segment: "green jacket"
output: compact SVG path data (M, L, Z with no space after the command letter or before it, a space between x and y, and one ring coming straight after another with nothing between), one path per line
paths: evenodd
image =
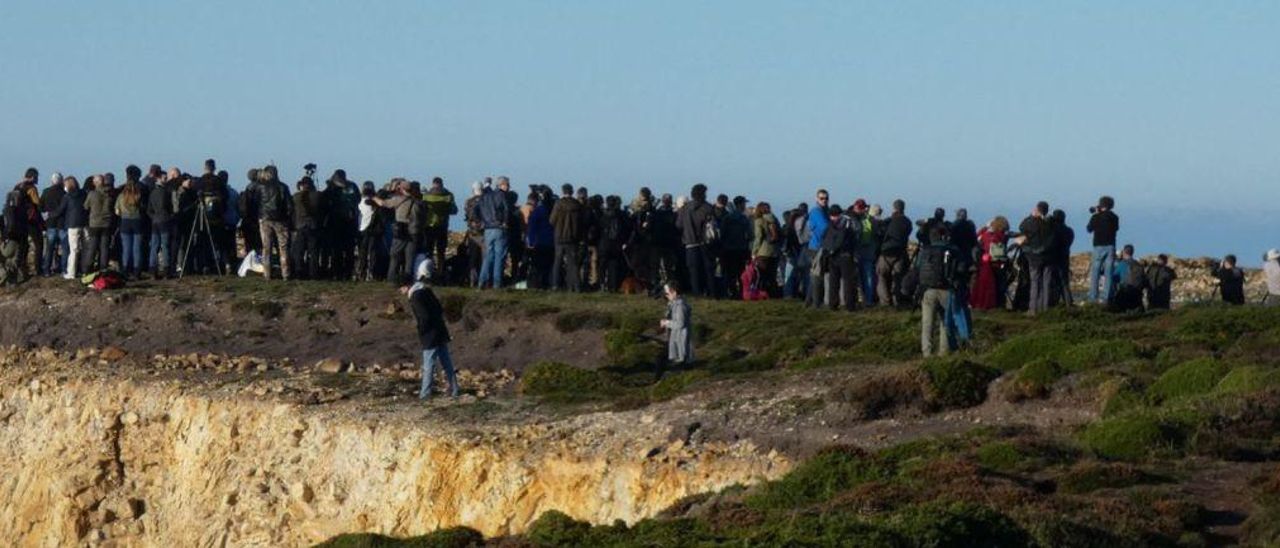
M445 189L439 192L429 191L423 195L423 201L426 206L426 226L430 228L434 228L447 225L450 216L456 214L458 210L453 195Z
M753 223L752 257L776 257L780 256L783 232L776 218L771 212L756 218ZM770 242L769 237L769 225L773 225L778 241Z
M111 228L113 221L114 210L112 197L105 191L95 189L88 194L85 203L85 207L88 211L90 228Z

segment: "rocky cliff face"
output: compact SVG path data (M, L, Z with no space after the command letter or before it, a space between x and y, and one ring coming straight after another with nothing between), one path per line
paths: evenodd
M0 479L0 537L23 546L111 545L146 546L305 545L343 532L366 531L408 536L454 525L468 525L490 536L520 531L544 511L555 509L591 522L633 521L655 513L686 495L779 476L791 466L783 456L763 455L750 443L686 445L670 438L671 427L643 419L639 413L603 413L515 425L451 426L430 407L375 411L340 405L310 406L218 388L238 382L232 377L192 383L184 379L121 374L95 358L11 350L0 353L0 458L6 472Z

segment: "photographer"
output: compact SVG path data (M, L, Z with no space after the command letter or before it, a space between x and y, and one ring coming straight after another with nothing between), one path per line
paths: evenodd
M1223 258L1221 263L1213 267L1212 274L1219 282L1219 287L1222 299L1226 303L1236 305L1242 305L1246 302L1244 291L1245 274L1242 269L1238 268L1236 256L1229 254Z
M1093 235L1093 253L1087 278L1089 301L1102 304L1110 300L1113 293L1112 276L1115 260L1116 237L1119 229L1119 217L1112 211L1115 201L1109 196L1102 196L1097 206L1089 209L1091 216L1086 230ZM1102 284L1102 292L1100 296L1098 289L1099 280Z

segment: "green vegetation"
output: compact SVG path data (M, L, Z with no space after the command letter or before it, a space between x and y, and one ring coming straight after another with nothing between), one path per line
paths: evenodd
M1103 458L1119 460L1136 460L1144 458L1156 452L1173 450L1183 442L1186 434L1181 425L1174 421L1165 419L1155 413L1143 411L1137 411L1105 419L1088 426L1084 431L1081 438L1082 443L1095 454Z
M1158 403L1196 395L1205 394L1213 390L1220 380L1226 373L1226 367L1217 360L1210 358L1201 358L1178 365L1163 373L1148 389L1148 396L1153 402Z
M1028 399L1045 398L1049 393L1052 385L1067 373L1055 360L1048 358L1040 358L1025 364L1006 385L1005 392L1006 399L1015 402Z
M929 381L928 399L940 408L959 408L968 407L982 403L986 398L988 384L1000 375L998 370L961 358L935 358L924 362L920 366Z
M465 548L483 543L484 537L480 533L472 529L464 527L444 529L420 536L400 539L376 534L351 534L341 535L318 545L317 548Z

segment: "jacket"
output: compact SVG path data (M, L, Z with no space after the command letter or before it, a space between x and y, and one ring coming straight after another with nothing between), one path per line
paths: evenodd
M549 248L554 246L556 238L555 230L550 222L550 214L548 206L544 203L540 203L532 211L529 216L525 242L532 248Z
M65 229L66 227L63 221L63 211L61 207L61 203L66 193L62 185L51 185L45 189L40 198L40 203L42 210L46 215L46 227L50 229Z
M61 206L63 218L64 227L68 229L84 229L88 224L88 213L85 207L85 202L87 198L87 192L81 189L77 189L71 192L65 193Z
M894 212L885 222L880 248L883 255L902 255L906 253L912 230L912 221L904 214Z
M506 229L510 214L510 207L506 193L496 189L491 189L484 192L474 206L473 217L478 219L483 229Z
M550 223L554 228L556 244L576 244L581 242L585 239L582 206L575 198L566 196L558 199L550 215Z
M694 247L706 244L706 224L714 220L714 208L704 200L694 200L689 202L677 213L676 222L681 234L681 243L687 247Z
M259 220L282 222L290 221L292 207L290 191L286 185L279 181L263 181L255 189L255 194Z
M122 220L127 220L136 221L142 219L142 209L144 205L142 198L139 194L138 201L130 205L126 203L122 196L116 199L114 205L114 213Z
M819 204L812 207L808 210L806 224L809 231L808 249L812 250L816 250L820 248L830 223L825 207Z
M298 230L307 230L319 228L321 220L321 209L322 195L314 190L306 189L298 192L292 197L293 205L293 211L292 220L294 228Z
M157 184L149 194L148 199L147 212L153 225L162 226L172 221L174 214L174 197L170 183Z
M427 207L427 228L447 227L450 216L456 214L458 210L455 201L454 196L448 190L442 189L440 191L430 190L423 195L423 200Z
M89 192L85 202L85 206L88 212L88 226L91 228L110 228L112 225L114 211L112 198L106 191L98 189Z
M778 257L782 253L780 248L783 231L776 218L771 212L756 218L753 223L753 238L752 257ZM774 226L774 233L778 235L779 241L775 242L769 241L769 225Z
M721 241L723 249L730 251L748 251L752 248L753 234L753 222L742 213L731 209L722 219L721 232Z
M1093 234L1093 246L1097 247L1106 246L1115 246L1117 233L1119 228L1119 218L1114 212L1107 210L1097 212L1092 215L1087 226L1087 231Z
M1028 216L1020 223L1018 231L1026 238L1021 245L1028 258L1045 259L1051 258L1053 239L1053 231L1049 220L1042 217Z
M437 348L446 344L451 340L446 322L444 318L442 305L431 289L424 287L413 292L410 296L410 306L416 321L416 325L420 343L423 349L430 349Z

